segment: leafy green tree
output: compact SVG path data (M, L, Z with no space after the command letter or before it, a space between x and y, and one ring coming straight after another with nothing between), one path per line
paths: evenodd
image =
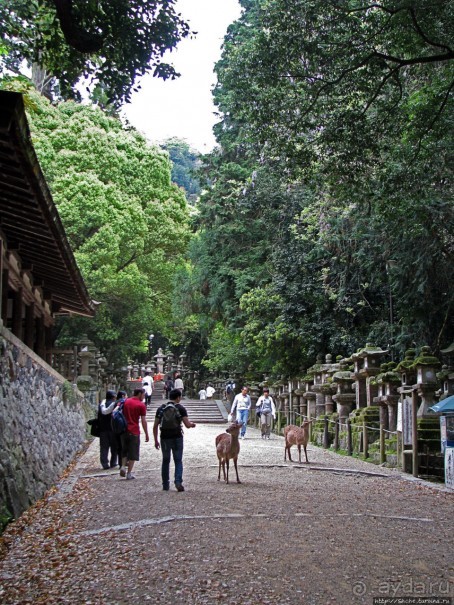
M215 131L221 148L205 159L204 171L211 185L198 204L200 237L193 260L204 300L203 311L229 330L239 329L249 357L243 364L279 373L296 373L301 365L313 362L318 351L348 354L369 339L400 352L411 343L432 345L435 349L450 342L454 334L452 311L454 292L449 275L453 275L453 214L450 159L453 129L449 93L452 87L451 5L446 2L375 3L367 7L357 2L248 1L242 2L244 13L228 30L221 59L216 67L218 81L214 95L222 118ZM210 340L209 359L224 349L219 338Z
M146 336L151 332L171 334L171 308L173 273L182 261L189 238L188 214L184 194L170 179L170 165L167 155L157 148L149 145L137 131L123 126L119 120L107 116L99 109L68 102L54 106L36 93L30 93L29 116L34 146L51 190L77 261L93 298L101 302L95 319L68 323L61 336L71 337L83 328L112 361L124 362L128 356L137 354L146 344Z
M64 98L79 96L76 86L82 76L93 85L97 84L104 91L107 101L117 106L128 100L137 78L148 72L163 79L174 78L178 75L173 67L162 60L164 53L174 48L181 39L189 35L189 26L174 9L174 0L103 0L95 2L87 0L75 2L71 0L0 0L0 29L3 51L3 68L18 70L23 60L46 71L39 76L42 83L47 74L57 79L60 91Z
M201 163L200 158L200 154L196 151L190 148L189 144L185 141L174 137L165 141L160 146L168 152L172 164L172 171L171 173L172 181L181 187L186 191L187 198L190 203L194 204L201 190L200 184L196 172Z

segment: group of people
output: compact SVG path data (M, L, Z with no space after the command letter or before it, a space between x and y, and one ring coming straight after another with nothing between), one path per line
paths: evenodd
M135 479L133 472L135 463L140 457L140 425L142 426L146 443L150 440L146 418L147 409L146 402L149 396L145 377L141 387L134 390L132 397L126 398L125 391L106 391L106 398L99 404L98 417L100 428L100 462L104 469L114 468L120 466L120 476L130 480ZM193 428L197 425L189 420L186 408L181 404L182 392L180 388L173 388L168 391L168 402L158 407L153 424L153 435L155 448L162 451L161 477L163 490L168 491L170 487L170 461L173 456L175 468L174 481L177 491L184 491L183 480L183 437L182 424L187 428ZM234 397L230 413L230 419L242 423L240 437L244 440L252 404L248 386L243 386L240 392ZM276 416L276 407L267 387L266 386L257 402L256 412L260 419L262 439L270 438L273 420ZM114 432L112 424L112 415L117 408L121 409L126 422L126 429L120 435ZM216 390L209 385L205 392L211 387L210 398Z
M202 387L198 393L200 401L201 400L212 399L214 394L217 390L210 384L209 383L206 387L202 386Z
M132 397L126 399L126 392L120 391L116 395L114 391L107 391L106 397L99 406L98 417L100 421L100 461L104 469L114 468L120 465L120 476L129 480L136 479L133 473L134 463L140 459L140 423L143 430L146 442L150 441L146 416L147 408L145 404L146 391L143 386L134 390ZM168 491L170 487L170 461L172 455L175 466L174 482L178 492L184 491L183 480L183 439L182 424L187 428L193 428L197 425L189 420L187 412L181 403L182 391L174 387L168 394L169 403L164 403L157 409L153 426L153 436L156 449L162 451L162 462L161 473L163 490ZM113 431L112 422L112 415L117 407L120 407L126 422L126 430L119 435Z
M260 419L261 435L263 439L270 438L272 426L272 422L276 416L276 409L273 399L270 395L269 389L265 387L262 394L257 401L256 408L256 412ZM252 404L248 386L243 386L240 393L234 397L230 413L231 419L236 418L237 422L241 422L242 426L240 432L240 437L244 440L246 432L247 424Z
M184 394L184 384L181 376L178 372L172 380L171 375L167 375L164 384L164 394L166 398L170 398L169 397L170 392L174 389L180 390L182 395Z

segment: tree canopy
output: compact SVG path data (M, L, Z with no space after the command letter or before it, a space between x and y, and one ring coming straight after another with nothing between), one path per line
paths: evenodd
M444 0L389 1L366 3L355 0L242 0L243 16L228 29L221 58L216 67L218 81L213 94L221 119L215 130L220 148L205 158L203 171L208 183L198 205L198 239L194 240L192 256L197 287L203 298L199 306L211 321L207 359L209 367L221 371L232 355L232 334L240 334L244 355L238 358L239 372L253 367L263 372L294 374L303 366L314 362L317 352L348 354L369 340L400 354L407 346L429 344L436 350L450 343L454 335L452 316L454 292L450 275L454 274L454 210L452 202L452 165L453 5Z
M92 297L101 304L94 320L79 319L66 324L60 338L72 339L83 330L107 355L109 360L122 362L141 351L150 331L168 335L171 323L171 296L174 270L182 263L189 236L188 217L184 193L170 179L170 163L167 155L158 148L149 145L135 129L124 127L119 120L105 115L101 110L72 102L64 102L55 107L38 94L30 92L27 105L34 146L79 265Z
M178 75L173 66L162 59L165 52L174 48L181 39L189 35L189 26L174 9L175 0L103 0L95 2L87 0L75 2L71 0L0 0L1 68L18 71L23 60L39 66L58 81L60 94L65 98L79 97L77 85L82 76L91 89L95 84L103 91L109 103L118 106L129 99L137 78L148 72L163 79L174 78Z

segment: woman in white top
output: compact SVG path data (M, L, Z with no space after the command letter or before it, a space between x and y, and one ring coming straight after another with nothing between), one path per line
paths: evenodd
M270 435L272 426L272 421L276 416L276 411L274 402L272 398L269 394L269 389L264 387L263 391L263 395L259 398L257 402L256 409L260 414L260 419L261 431L262 439L266 438L270 439Z

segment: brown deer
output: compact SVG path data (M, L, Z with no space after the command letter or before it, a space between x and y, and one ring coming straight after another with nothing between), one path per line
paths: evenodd
M228 485L229 482L229 463L230 459L233 459L238 483L241 483L238 474L237 465L237 461L240 450L239 433L243 423L234 421L227 429L225 433L218 435L215 440L217 455L219 462L218 482L220 480L221 468L222 467L224 479Z
M284 427L285 449L284 461L286 461L287 453L290 461L293 461L290 452L291 445L297 445L299 456L299 463L301 463L301 445L303 445L306 459L306 463L309 463L307 455L307 446L309 435L309 426L312 421L305 420L300 427L295 425L288 425Z

